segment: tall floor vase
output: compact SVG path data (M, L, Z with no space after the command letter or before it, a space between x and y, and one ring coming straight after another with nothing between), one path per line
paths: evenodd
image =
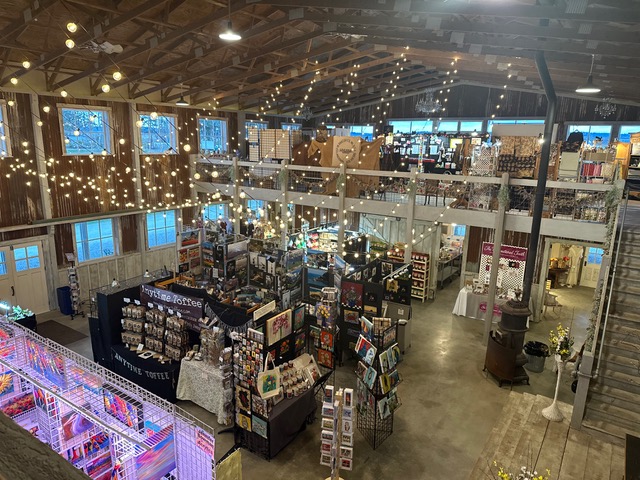
M557 399L563 370L564 370L565 362L560 355L555 355L555 360L557 368L557 379L554 397L552 404L542 410L542 415L550 421L561 422L564 418L564 417L559 408L557 403Z

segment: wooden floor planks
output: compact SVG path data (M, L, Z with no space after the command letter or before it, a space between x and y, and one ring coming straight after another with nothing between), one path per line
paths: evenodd
M624 458L624 448L610 444L583 431L570 429L571 405L560 404L560 408L565 417L564 422L549 422L541 414L541 410L552 402L548 398L526 394L511 393L500 418L494 427L470 476L469 480L481 480L492 477L487 473L494 460L515 473L523 466L530 466L533 462L537 471L542 474L549 468L551 480L623 480Z

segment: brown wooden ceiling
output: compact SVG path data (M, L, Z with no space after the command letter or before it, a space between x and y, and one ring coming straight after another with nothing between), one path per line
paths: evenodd
M377 99L383 94L419 92L455 80L534 90L542 89L533 59L536 50L544 51L558 94L573 94L576 86L586 80L593 54L595 58L594 82L603 87L603 96L640 103L637 79L640 72L640 0L455 0L231 0L233 27L242 33L243 40L229 44L217 38L227 21L227 0L0 0L0 86L8 86L11 77L29 73L20 65L26 58L46 80L47 91L72 90L79 85L90 86L93 94L100 96L100 85L107 80L123 97L143 102L159 97L163 102L175 102L183 92L193 104L206 104L215 99L220 107L250 109L295 114L303 103L315 112L330 110L335 103L353 105ZM92 41L123 46L122 54L96 53L88 47ZM81 27L74 35L67 32L66 25L71 19ZM124 79L116 83L110 76L116 70L123 71ZM70 36L77 42L71 51L63 43Z

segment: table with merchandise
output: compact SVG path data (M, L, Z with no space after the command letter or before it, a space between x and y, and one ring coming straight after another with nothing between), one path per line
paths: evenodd
M488 299L488 295L486 294L475 293L464 287L460 291L456 300L452 313L456 315L483 320L485 317ZM496 297L495 300L493 314L493 322L499 322L502 313L500 307L505 304L508 300L507 298L500 298Z
M231 419L231 415L227 408L233 399L233 393L230 374L228 374L225 381L225 375L219 366L202 361L182 359L177 389L177 399L182 400L189 400L216 415L218 419L218 424L227 425Z

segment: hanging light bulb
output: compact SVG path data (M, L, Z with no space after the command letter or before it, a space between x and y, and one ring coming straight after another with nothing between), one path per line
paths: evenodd
M101 86L101 88L102 92L107 93L109 92L111 88L109 84L106 83Z
M227 30L219 34L219 38L226 41L237 41L242 39L241 35L234 31L232 26L231 17L231 0L228 0L228 13Z
M65 46L66 44L67 48L72 49L75 47L75 43L73 39L69 38L65 41Z
M67 30L71 33L75 33L77 30L77 24L72 21L69 21L66 26Z
M43 122L40 120L39 119L36 123L38 124L36 125L40 127L43 126Z
M120 138L119 140L119 144L122 145L126 144L125 143L125 139L124 138Z
M66 90L62 90L60 93L60 95L64 98L66 98L68 96L68 92L67 94Z
M77 137L78 136L80 135L80 131L79 128L76 128L73 133L73 135Z
M593 84L593 71L595 59L595 55L592 53L592 60L589 74L587 80L586 84L581 85L576 88L575 92L580 93L587 94L598 93L601 91L600 87Z
M46 105L43 107L43 111L46 113L49 113L50 111L50 106Z
M186 153L187 152L191 151L191 146L189 144L185 144L183 147L183 149Z
M17 85L18 83L18 79L17 77L13 77L10 79L10 83L14 85Z
M158 113L155 111L154 111L149 114L151 115L149 115L152 120L156 120L158 117Z
M194 175L194 179L199 180L201 177L200 173L196 172Z
M142 119L141 121L140 119L136 121L136 126L139 128L141 128L143 124Z
M116 81L120 81L123 77L122 73L119 71L115 71L112 75L113 80Z
M101 153L102 153L102 156L105 156L109 153L105 150L107 149L103 149Z
M15 101L13 100L9 100L7 103L8 106L13 106L15 105Z
M31 67L31 63L27 60L26 60L22 62L22 65L24 69L29 69Z
M69 144L70 143L70 139L67 137L65 137L65 141L64 139L65 144Z

